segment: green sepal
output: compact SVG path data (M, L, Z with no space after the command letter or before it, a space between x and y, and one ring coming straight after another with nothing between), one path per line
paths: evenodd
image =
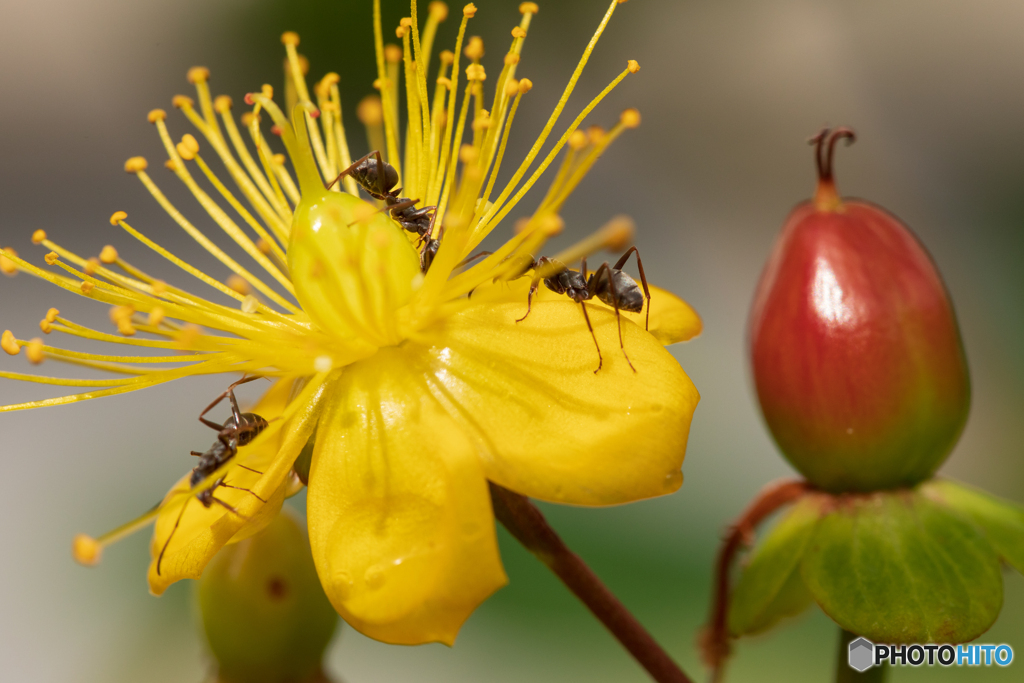
M935 501L966 515L979 526L1000 557L1019 572L1024 573L1024 507L1006 501L964 484L944 479L935 479L921 486L922 493Z
M207 565L196 590L204 632L218 668L218 683L293 683L320 680L322 658L337 626L337 615L324 593L315 569L305 529L286 507L266 529L254 536L222 549Z
M1002 581L998 556L976 525L956 511L931 500L917 490L900 490L861 495L845 495L832 498L833 507L822 516L804 553L801 568L802 579L821 608L844 629L881 643L959 643L971 640L985 632L997 618L1002 604Z
M805 497L794 506L758 544L739 576L730 599L728 622L731 635L735 637L754 634L767 630L785 617L797 615L810 605L813 599L801 580L799 564L819 518L819 500L815 497Z

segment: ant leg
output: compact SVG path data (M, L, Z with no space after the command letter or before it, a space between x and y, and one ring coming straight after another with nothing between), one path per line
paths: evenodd
M156 572L158 576L161 575L160 567L162 562L162 559L166 551L173 536L178 528L186 507L193 497L189 496L182 505L181 509L173 527L158 556L156 566Z
M355 168L368 159L374 153L371 152L353 163L339 174L330 184L325 185L325 189L329 190L337 183L350 173L355 170ZM379 152L378 154L378 160L379 158ZM381 169L381 166L377 167Z
M475 260L484 256L490 255L494 252L490 251L482 251L478 253L461 261L456 267L461 267L470 263Z
M241 464L240 463L236 465L241 468L257 474L262 475L264 474L264 472L257 470Z
M248 492L262 502L266 503L267 501L247 488L239 487L227 484L222 482L220 486Z
M370 154L375 155L377 166L377 176L379 192L381 196L388 196L389 192L385 186L385 173L384 171L385 167L379 150L376 150Z
M217 503L242 519L248 521L248 518L240 514L237 509L226 502L218 498L211 496L211 500Z
M598 368L594 370L595 375L602 367L603 365L603 358L598 341L597 340L596 335L588 315L586 306L584 302L580 301L581 308L588 328L594 341L599 357L599 364Z
M232 410L233 416L236 420L237 425L240 421L240 416L237 404L234 400L233 393L233 389L242 384L260 379L263 376L255 375L250 377L244 377L230 385L227 390L221 394L202 411L199 417L199 421L205 425L219 432L223 430L223 426L206 419L204 416L221 402L222 400L230 395L233 403Z
M416 199L407 199L390 205L386 204L364 218L358 219L347 225L348 228L360 222L368 220L371 217L379 213L386 211L392 212L396 211L400 211L415 205L420 200Z
M200 452L195 451L191 451L190 454L190 455L198 457L201 457L205 454Z
M637 372L624 348L624 344L622 335L621 316L619 306L619 293L616 286L614 277L612 277L613 270L605 262L595 273L592 281L594 285L588 285L588 290L592 288L596 290L597 284L600 280L601 274L605 273L607 277L617 321L620 348L628 364L635 374Z
M537 291L539 282L535 280L531 284L528 296L528 309L526 313L523 317L516 320L517 323L521 322L527 318L530 313L532 309L532 298L536 291Z
M650 304L651 298L647 281L639 252L637 247L633 246L619 259L613 267L615 269L621 269L626 262L631 253L635 253L642 286L644 291L647 302L647 306L645 326L645 330L649 330L649 326Z

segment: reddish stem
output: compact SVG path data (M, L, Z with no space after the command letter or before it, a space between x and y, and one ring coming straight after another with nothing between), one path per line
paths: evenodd
M700 645L703 660L711 670L711 683L718 683L723 675L725 662L731 651L727 622L730 593L730 575L733 562L742 545L751 546L754 541L756 528L762 521L781 507L798 499L810 489L809 484L801 480L788 480L770 484L764 488L728 530L718 556L714 581L714 597L709 624L701 634Z
M492 503L496 517L520 543L546 564L609 630L647 671L653 680L659 683L693 683L639 622L578 556L569 549L547 522L540 510L526 497L490 482Z

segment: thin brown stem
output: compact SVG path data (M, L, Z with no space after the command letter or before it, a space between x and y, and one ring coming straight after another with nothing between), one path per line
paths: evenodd
M690 679L669 656L651 635L579 557L569 549L547 522L540 510L526 497L490 482L491 499L496 517L520 543L546 564L608 629L658 683L693 683Z
M731 567L742 545L752 546L756 527L766 518L781 507L796 500L810 489L806 482L798 480L789 480L770 484L764 488L728 530L718 556L714 581L714 599L709 623L701 635L700 647L704 661L711 671L710 681L717 683L722 680L725 662L731 651L727 620L729 607Z

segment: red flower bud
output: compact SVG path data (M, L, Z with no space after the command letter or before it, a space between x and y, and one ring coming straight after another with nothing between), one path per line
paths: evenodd
M763 273L751 311L750 338L753 371L761 407L772 434L785 456L812 484L830 491L866 491L913 485L931 475L950 453L966 421L970 397L968 370L954 310L937 269L923 246L899 219L879 207L861 200L839 200L831 174L833 150L838 139L855 137L849 129L841 128L815 136L819 180L815 200L798 205L788 217Z

